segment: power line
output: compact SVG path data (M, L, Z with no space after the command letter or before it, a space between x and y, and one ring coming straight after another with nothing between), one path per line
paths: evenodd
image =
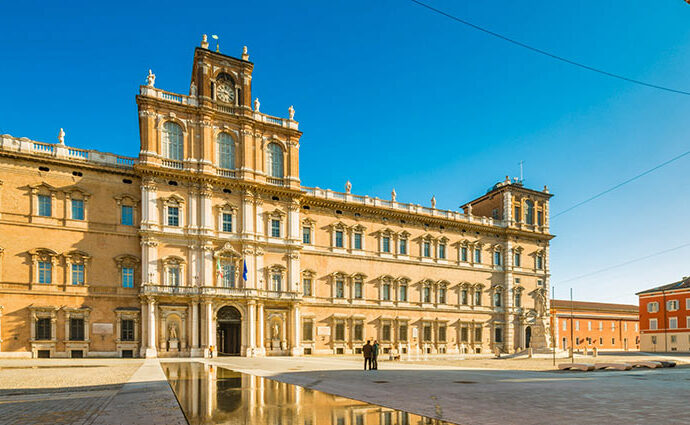
M690 246L690 243L686 243L684 244L657 252L621 263L601 269L578 276L558 282L561 284L577 280L594 275L598 274L617 268L630 264L651 258L659 255L678 250L685 247Z
M582 205L583 205L619 188L638 179L675 161L690 154L690 151L687 151L675 157L639 174L627 180L616 185L580 202L552 216L551 219L555 218Z
M534 52L551 58L574 66L614 78L640 85L661 90L678 94L690 95L690 92L657 85L645 82L613 73L577 62L532 46L487 29L467 21L417 0L409 0L414 3L427 9L467 26L495 37Z

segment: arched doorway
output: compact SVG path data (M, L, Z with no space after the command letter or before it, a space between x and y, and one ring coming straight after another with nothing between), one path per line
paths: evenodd
M525 330L525 348L529 348L531 343L531 326L527 326Z
M219 355L241 355L241 314L235 307L229 306L224 306L217 312L217 349Z

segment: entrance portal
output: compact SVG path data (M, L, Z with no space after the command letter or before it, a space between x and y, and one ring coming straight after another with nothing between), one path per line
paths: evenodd
M241 355L241 314L235 307L229 306L225 306L218 311L217 318L217 349L219 355Z
M529 325L525 330L525 348L530 348L531 338L531 328Z

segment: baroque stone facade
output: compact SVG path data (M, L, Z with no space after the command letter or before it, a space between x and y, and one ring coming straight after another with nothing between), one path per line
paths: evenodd
M195 49L189 96L154 88L155 76L151 72L137 97L141 147L138 159L68 147L70 143L45 143L3 135L0 141L0 356L162 356L356 354L366 339L378 339L384 353L406 356L448 353L508 352L549 345L549 192L526 189L520 181L505 179L455 212L437 209L399 202L353 194L349 182L344 193L301 186L299 175L300 130L291 105L286 119L260 113L258 100L251 102L252 65L246 52L238 59L202 48Z

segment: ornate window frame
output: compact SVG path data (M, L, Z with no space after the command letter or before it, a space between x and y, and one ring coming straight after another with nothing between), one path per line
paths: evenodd
M360 224L356 224L350 228L350 252L355 253L364 253L366 250L366 227ZM355 241L355 234L361 234L361 247L356 249Z
M348 292L348 274L342 271L337 271L330 274L329 276L331 284L331 298L332 302L338 303L347 302L347 300L351 299L351 290L349 295ZM343 292L342 297L337 297L337 283L342 280L343 288Z
M315 236L316 238L316 233L315 229L316 221L308 217L301 220L301 229L300 227L302 237L301 240L303 246L316 246ZM305 227L309 229L310 239L309 243L305 243L303 236Z
M59 190L46 182L42 182L42 183L30 186L29 186L31 198L31 213L32 221L39 220L53 220L57 219L56 213L57 209L56 201ZM39 195L49 196L51 201L51 216L43 216L39 214Z
M449 240L446 236L442 236L436 239L436 248L435 252L437 261L442 262L447 262L449 251L448 253ZM441 255L441 248L443 245L444 253L443 258Z
M265 174L268 179L274 179L282 181L286 176L287 152L286 146L285 146L283 141L274 137L265 144L264 152L265 158ZM273 154L271 151L271 146L275 146L279 149L274 153L280 153L281 163L281 171L280 175L274 175L273 170Z
M43 286L57 285L56 275L57 276L56 270L58 262L58 254L53 250L46 248L36 248L29 251L28 252L31 257L32 267L31 280L30 282L32 285ZM51 263L51 282L46 284L46 283L39 283L39 268L38 263L41 261L47 261Z
M410 254L410 240L411 234L405 230L396 233L395 247L394 251L399 258L409 258ZM405 245L406 249L404 254L401 251L401 241L405 240Z
M216 214L217 230L219 234L228 235L232 233L237 233L238 218L238 211L240 210L229 202L224 203L216 206ZM223 214L230 214L232 218L231 229L229 232L224 230L223 225Z
M491 287L491 307L494 309L502 309L506 307L505 293L504 288L500 285L496 284Z
M546 269L546 253L545 249L538 249L533 253L534 263L534 271L536 272L541 271L545 271ZM541 268L539 263L539 262L541 261Z
M410 303L410 294L411 278L404 276L395 279L395 298L398 303ZM401 288L404 286L406 289L405 297L404 300L401 296Z
M266 290L272 292L286 292L286 278L287 268L280 264L274 264L266 268ZM274 286L275 280L274 276L279 276L280 282L280 288L278 289Z
M116 318L115 319L115 341L118 353L118 357L122 357L123 350L132 350L135 357L139 347L141 336L141 313L139 308L129 308L119 307L114 310ZM134 320L134 339L131 341L125 341L121 339L122 333L122 320Z
M448 281L444 280L440 280L435 283L436 288L435 293L436 293L435 304L442 305L449 305L449 298L448 300L449 289L451 285ZM444 299L442 302L441 297L442 291L444 291L443 296L444 294Z
M55 356L55 352L57 340L57 312L60 307L48 306L34 306L29 306L31 328L30 331L31 339L30 339L32 355L33 358L38 358L38 350L49 350L51 358ZM51 320L51 340L38 340L36 335L37 319L46 318Z
M435 282L428 278L422 280L419 282L420 292L420 302L423 306L425 304L430 305L435 303ZM428 301L425 300L425 294L427 288L428 290Z
M471 264L473 259L472 245L468 240L464 239L460 241L453 244L457 247L457 262L460 264ZM463 248L465 249L466 256L464 260L462 256Z
M234 178L234 172L238 169L237 162L237 153L240 147L238 140L240 139L237 132L229 129L226 125L222 128L216 131L215 138L215 154L216 158L215 165L218 169L232 172ZM227 135L231 141L232 151L232 163L230 168L221 166L221 141L220 139L222 135Z
M160 120L157 130L159 151L159 157L165 161L174 161L183 164L186 158L186 150L188 143L186 143L188 132L186 125L182 120L176 118L174 113L170 113L168 116ZM177 125L180 129L180 142L181 158L174 158L169 155L169 149L166 150L164 144L164 133L168 133L170 131L165 126L169 123Z
M174 255L169 255L160 259L163 279L163 285L168 286L178 286L180 287L187 286L186 277L186 262L184 258ZM174 267L178 267L179 285L173 285L170 281L170 275L169 271Z
M138 209L139 204L139 200L132 196L128 194L122 194L112 198L116 201L117 209L118 220L117 222L119 226L125 226L129 228L134 227L138 227L140 219ZM128 225L122 224L123 217L122 212L123 206L128 206L132 208L132 225Z
M423 261L434 261L436 258L436 254L437 238L427 233L419 238L420 243L419 244L419 258ZM424 250L426 242L429 244L429 254L430 255L426 256Z
M472 285L472 305L476 307L480 307L484 305L483 299L484 285L480 283L479 283ZM479 300L479 302L476 301Z
M505 263L504 247L500 244L495 244L491 246L491 263L493 268L497 269L501 269L504 267ZM498 259L498 264L497 261L497 257ZM498 257L496 256L498 253Z
M331 234L330 240L331 240L330 246L332 251L336 251L345 252L349 248L347 244L348 240L348 226L340 221L336 221L338 222L333 223L328 226ZM336 236L337 232L342 232L342 246L340 247L336 246Z
M118 276L119 288L130 289L137 288L141 282L137 278L140 272L139 268L140 266L140 261L138 257L128 254L124 254L114 257L115 264L118 270ZM122 286L123 282L123 268L133 268L133 288L125 288Z
M185 202L184 198L176 194L171 195L160 199L162 207L162 228L169 231L173 230L181 232L186 223L186 219L185 208L184 209ZM169 220L169 207L178 207L178 226L169 225L168 218Z
M360 272L357 272L350 275L350 300L353 301L362 300L366 300L365 287L365 281L367 277L366 275ZM361 297L357 298L356 296L356 284L361 282Z
M74 286L72 281L73 277L72 265L84 265L84 274L83 283L79 286L88 286L89 282L89 276L90 272L89 267L91 256L84 252L77 250L72 250L62 254L65 264L65 276L64 281L66 286Z
M394 253L396 252L395 246L396 244L395 232L389 228L385 228L376 232L378 249L377 249L379 256L390 258L392 258ZM384 251L383 247L384 243L384 238L388 238L388 251Z
M232 247L230 243L226 242L223 247L218 249L213 252L213 257L216 262L222 261L231 263L234 267L234 288L241 288L244 286L242 280L240 277L240 272L242 265L242 255ZM222 287L217 270L214 274L214 285L217 287ZM215 269L216 264L212 265Z
M265 221L266 237L273 240L286 238L288 233L286 223L287 213L279 208L277 208L272 211L267 211L265 214ZM280 224L280 228L279 230L280 236L277 237L272 235L272 220L279 220Z
M458 295L458 304L461 306L468 306L466 307L472 306L473 298L473 285L468 282L463 282L458 285L459 292ZM463 302L463 293L466 293L467 299L467 303Z
M304 297L315 297L315 285L316 271L309 269L304 269L301 274L303 294ZM304 282L308 279L310 280L310 287L309 294L305 293L306 286Z
M64 315L64 323L65 329L64 340L66 352L69 354L72 350L82 350L85 358L87 355L90 343L90 336L89 332L90 324L89 320L92 309L88 307L73 308L63 307ZM84 340L72 340L70 332L70 321L72 318L77 319L83 319L83 324Z
M64 204L65 211L64 212L64 217L68 220L72 221L72 223L86 223L89 219L89 209L88 205L91 194L78 187L74 187L64 192L65 201ZM79 200L83 201L83 219L75 219L72 215L73 211L72 204L72 200Z
M523 256L524 248L520 246L514 246L512 250L512 256L513 254L512 263L513 267L522 268L523 260ZM514 261L519 258L519 261Z

